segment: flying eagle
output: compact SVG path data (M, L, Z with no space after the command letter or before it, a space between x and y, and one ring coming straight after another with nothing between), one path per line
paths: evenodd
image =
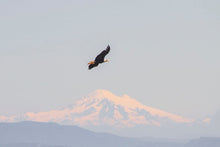
M89 70L93 68L94 67L98 66L98 64L106 62L107 62L109 61L104 59L107 54L108 54L110 50L110 46L108 45L106 49L101 52L95 59L95 60L88 63L89 66L88 67Z

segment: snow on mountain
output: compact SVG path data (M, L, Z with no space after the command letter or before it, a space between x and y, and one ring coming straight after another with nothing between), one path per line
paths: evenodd
M16 118L16 116L12 116L8 117L8 116L1 115L0 117L0 121L5 122L13 122Z
M111 125L119 127L132 127L139 124L154 125L158 126L162 125L162 121L167 121L187 123L191 121L190 119L186 119L176 115L169 113L156 109L146 106L135 100L126 95L119 97L112 94L112 93L105 90L97 90L90 94L85 98L76 102L72 109L72 113L77 114L83 114L75 118L74 121L77 125L87 125L89 122L95 125L106 124Z
M170 123L189 123L193 121L190 119L184 118L180 116L157 109L146 106L135 100L126 95L122 96L123 97L116 96L110 92L105 90L97 90L92 93L69 106L58 110L53 110L46 112L38 112L36 113L32 112L28 112L21 116L16 118L14 117L8 117L8 118L1 116L0 119L1 121L8 120L25 120L45 122L55 122L63 124L76 125L83 127L91 125L99 126L97 125L111 126L121 128L134 127L140 125L164 126Z

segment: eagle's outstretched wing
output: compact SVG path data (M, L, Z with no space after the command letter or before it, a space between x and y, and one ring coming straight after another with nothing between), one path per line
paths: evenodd
M104 60L105 56L109 53L110 49L110 48L109 44L106 49L101 52L95 59L96 64L97 63L101 63L105 61Z

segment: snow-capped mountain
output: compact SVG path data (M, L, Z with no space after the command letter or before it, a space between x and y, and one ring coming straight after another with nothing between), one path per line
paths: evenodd
M18 117L12 116L14 117L9 117L1 116L0 119L5 121L22 120L27 120L45 122L56 122L62 124L77 125L82 127L91 126L91 125L96 126L102 125L115 127L122 128L129 128L134 127L138 125L142 125L163 126L170 123L189 123L193 121L190 119L184 118L180 116L157 109L146 106L135 100L126 95L122 96L123 97L116 96L110 92L105 90L97 90L85 97L77 101L71 105L58 110L53 110L46 112L40 112L36 113L32 112L28 112L23 115Z

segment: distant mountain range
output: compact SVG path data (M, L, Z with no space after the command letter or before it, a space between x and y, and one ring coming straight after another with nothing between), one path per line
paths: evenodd
M116 146L120 147L124 146L129 147L133 147L137 143L140 145L144 142L139 140L138 142L134 139L126 138L104 133L97 133L74 126L63 126L53 123L28 122L20 122L18 123L0 123L0 146L5 146L9 145L14 146L34 146L38 145L45 146L45 145L52 146L67 146L88 147L86 146L95 147L116 147Z
M140 124L158 126L162 126L169 122L182 123L189 123L194 120L189 119L163 111L158 109L152 108L142 104L134 99L130 98L129 96L125 95L121 97L116 96L110 92L105 90L97 90L86 97L79 100L74 103L73 104L58 110L53 110L46 112L40 112L36 113L32 112L28 112L21 116L14 116L10 117L2 116L0 118L1 121L6 121L27 120L45 122L55 122L63 124L70 124L82 126L93 125L106 125L118 127L133 127Z
M155 136L159 134L162 136L171 136L176 134L176 130L179 134L183 133L180 131L191 131L191 130L195 124L206 125L210 122L209 118L199 121L182 117L177 115L154 108L145 105L126 95L122 96L123 97L116 96L110 92L105 90L96 90L96 91L66 107L59 109L46 112L28 112L20 116L13 116L9 117L5 116L0 116L0 121L3 122L31 121L46 122L55 122L60 124L71 125L75 125L95 131L107 132L111 132L111 133L129 136ZM188 132L189 134L193 134L192 132Z
M55 123L49 123L31 122L25 121L27 122L11 123L0 123L0 147L220 147L220 138L200 138L185 142L180 142L168 140L162 139L164 140L152 140L148 139L148 140L138 138L134 138L122 137L106 133L97 133L84 129L80 128L76 126L71 126L59 125Z

